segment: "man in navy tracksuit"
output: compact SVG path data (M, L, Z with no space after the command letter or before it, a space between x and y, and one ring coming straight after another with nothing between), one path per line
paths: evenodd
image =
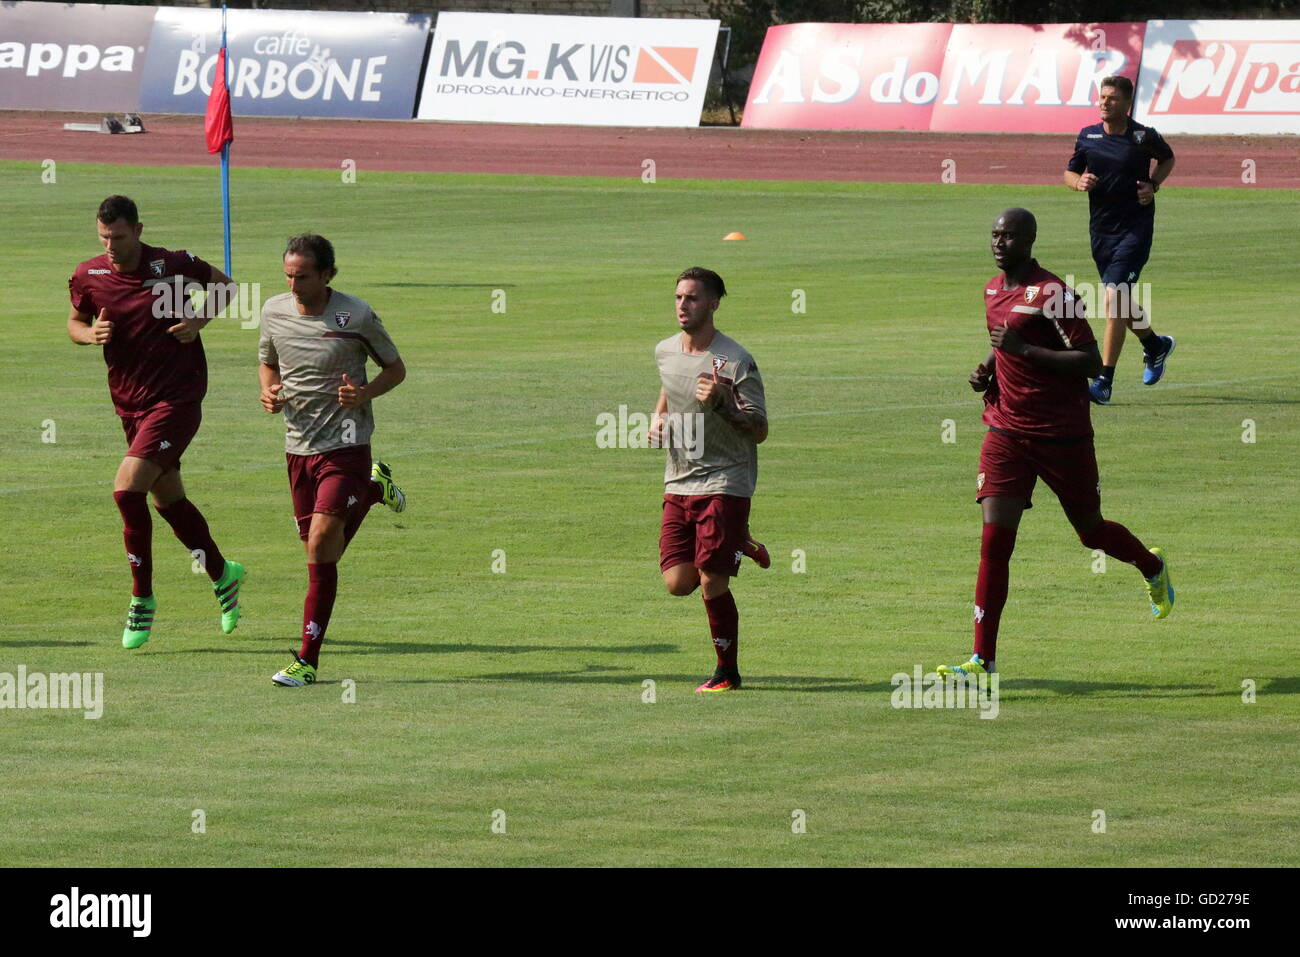
M1154 194L1175 167L1174 153L1157 131L1134 121L1129 115L1133 98L1133 81L1120 75L1102 79L1099 90L1099 105L1102 122L1081 129L1063 179L1068 188L1089 193L1091 250L1105 289L1106 326L1102 352L1103 370L1088 388L1093 402L1104 405L1110 402L1115 369L1128 327L1141 339L1144 351L1143 384L1153 385L1160 380L1176 343L1172 336L1157 336L1141 306L1136 284L1150 253L1154 226Z

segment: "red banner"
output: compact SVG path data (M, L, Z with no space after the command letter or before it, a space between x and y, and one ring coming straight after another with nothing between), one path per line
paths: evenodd
M1140 23L1024 25L874 24L797 24L770 28L757 64L742 125L756 128L945 130L950 131L1074 132L1096 120L1097 82L1108 74L1126 75L1136 83L1145 25Z

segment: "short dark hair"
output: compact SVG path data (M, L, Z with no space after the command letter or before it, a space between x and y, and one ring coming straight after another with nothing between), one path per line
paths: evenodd
M1118 91L1127 99L1132 100L1134 95L1134 87L1131 79L1127 77L1118 75L1106 76L1100 81L1099 88L1111 87Z
M678 283L684 280L694 280L702 282L712 296L719 299L727 294L724 280L715 272L704 267L694 266L683 271L677 278Z
M124 195L113 195L108 197L100 204L97 215L99 221L107 225L119 220L124 220L129 224L134 225L139 223L137 206L134 201Z
M337 273L334 249L331 243L322 236L310 233L304 233L292 237L288 240L282 259L290 254L311 256L318 271Z

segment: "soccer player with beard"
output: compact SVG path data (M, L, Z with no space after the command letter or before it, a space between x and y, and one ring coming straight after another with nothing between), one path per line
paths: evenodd
M729 584L738 573L742 556L748 556L766 569L771 563L765 548L748 535L748 515L757 477L757 447L768 435L763 384L754 360L747 350L715 328L714 314L727 290L719 274L693 266L679 275L674 294L679 331L656 345L656 360L662 384L651 427L651 445L668 447L660 540L661 570L666 589L674 596L687 596L700 587L718 662L713 676L695 689L701 693L728 692L742 687L737 661L738 611Z
M1162 378L1176 344L1174 337L1156 335L1133 290L1150 255L1154 234L1155 194L1174 169L1175 161L1172 149L1156 130L1130 119L1133 96L1133 82L1124 76L1104 77L1099 86L1099 106L1102 122L1081 129L1063 178L1067 188L1089 193L1091 251L1104 288L1106 324L1102 354L1102 367L1088 389L1093 403L1110 404L1115 370L1128 327L1140 338L1144 352L1143 384L1154 385Z
M202 562L220 603L222 631L231 634L240 618L239 590L246 573L242 564L226 560L212 538L204 516L187 497L180 475L180 459L198 431L207 383L206 359L199 332L212 318L193 315L186 305L156 294L155 289L171 295L179 283L230 284L230 277L191 254L143 244L137 206L130 198L116 194L105 199L97 212L98 237L106 253L80 264L69 281L72 307L67 322L68 334L75 344L102 346L111 397L129 445L114 480L114 498L123 520L125 546L134 582L122 639L123 647L134 650L149 640L157 608L152 581L152 523L146 497L151 492L155 507L187 549Z
M259 350L260 401L267 413L284 413L286 428L286 459L296 522L307 553L308 589L304 603L302 641L293 661L271 678L282 687L302 687L316 682L320 650L335 602L338 580L337 565L372 505L382 502L397 513L406 509L406 496L393 482L390 468L383 462L372 463L370 441L375 426L371 402L403 382L407 370L382 322L365 301L329 287L337 272L333 245L321 235L304 234L290 238L282 262L290 291L268 299L262 310ZM366 380L367 357L381 368L373 381Z
M1010 559L1022 513L1032 506L1031 495L1040 476L1057 497L1083 545L1138 567L1144 578L1153 616L1167 618L1175 601L1167 561L1158 547L1148 550L1126 527L1103 518L1100 507L1100 486L1091 425L1087 377L1097 373L1101 361L1095 339L1077 301L1059 277L1042 268L1032 256L1037 224L1030 211L1017 208L1005 210L993 224L991 245L996 264L1004 271L985 284L986 322L992 348L987 358L968 378L973 389L984 394L987 433L983 441L976 484L984 521L975 602L973 655L965 664L939 667L939 674L972 675L994 672L999 622L1007 597Z

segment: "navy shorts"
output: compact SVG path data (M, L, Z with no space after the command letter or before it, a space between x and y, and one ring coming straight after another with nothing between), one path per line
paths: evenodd
M1153 226L1142 226L1125 232L1093 234L1091 244L1093 257L1103 284L1133 283L1137 281L1150 255L1153 237Z

